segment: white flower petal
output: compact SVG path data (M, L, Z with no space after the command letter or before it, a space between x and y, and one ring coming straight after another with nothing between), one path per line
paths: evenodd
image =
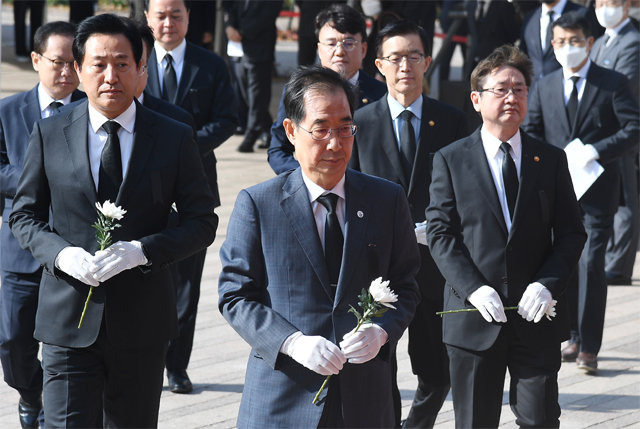
M381 277L373 280L369 288L369 292L372 296L376 302L380 303L388 307L396 309L394 307L386 304L398 301L397 300L397 296L388 286L390 281L382 281Z

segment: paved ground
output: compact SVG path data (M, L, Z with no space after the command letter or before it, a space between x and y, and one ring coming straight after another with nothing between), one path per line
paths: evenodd
M272 177L273 173L267 165L265 151L242 155L235 150L242 138L235 136L216 150L222 205L217 211L220 221L217 238L209 249L204 273L194 349L188 373L194 383L194 392L189 395L176 395L165 390L162 395L159 422L161 428L234 427L243 385L245 366L250 348L226 323L217 309L217 280L220 269L218 250L225 237L227 224L237 193L243 188ZM634 274L634 285L609 287L608 308L605 324L604 343L600 356L600 371L598 376L587 376L576 369L575 364L563 364L559 377L562 426L573 428L598 427L606 428L640 427L640 336L639 332L640 276L640 264ZM0 85L2 97L31 88L38 81L29 64L17 64L13 55L11 9L4 4L2 10L2 61L0 65ZM406 352L406 337L398 347L399 385L403 401L403 416L407 414L416 384ZM0 428L19 428L16 410L19 395L0 381ZM437 427L453 428L453 407L449 396L438 418ZM508 394L505 389L501 427L516 427L515 419L508 406ZM278 45L278 59L285 70L293 53L290 45ZM49 8L49 19L64 19L66 11ZM282 82L277 82L274 86L274 94L280 95Z

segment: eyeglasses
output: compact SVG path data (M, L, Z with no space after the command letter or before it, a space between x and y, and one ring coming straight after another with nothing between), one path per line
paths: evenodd
M346 51L351 51L360 43L357 39L348 38L341 41L331 39L325 42L319 42L317 43L327 47L332 50L337 49L340 45Z
M349 138L355 135L358 129L355 124L348 124L350 125L345 125L335 128L315 128L311 130L307 130L299 125L297 126L311 135L312 139L319 141L327 140L330 139L334 131L335 131L338 138Z
M73 67L74 61L65 61L57 59L52 59L47 57L42 54L38 53L39 56L49 61L54 69L57 70L62 70L66 67L64 66L69 66L69 68L73 70Z
M556 47L561 48L567 44L571 44L570 45L575 47L582 46L582 44L587 40L584 38L578 38L574 37L568 40L564 39L552 39L551 42L554 47Z
M424 59L425 55L421 53L410 53L412 54L400 55L395 54L385 57L378 58L381 60L385 60L395 65L400 65L404 59L413 64L416 64Z
M603 6L614 7L619 6L625 2L622 0L596 0L595 5L597 8Z
M520 87L516 87L504 88L500 87L498 88L490 88L480 89L476 91L480 93L485 92L491 92L495 97L500 98L504 98L511 92L515 96L519 98L527 96L528 89L525 85Z

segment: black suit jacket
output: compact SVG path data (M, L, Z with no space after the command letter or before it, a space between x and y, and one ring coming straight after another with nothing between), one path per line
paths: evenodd
M271 139L270 146L268 150L268 162L276 174L295 169L299 167L299 163L294 157L295 148L289 141L284 130L283 122L286 117L284 106L284 94L286 89L286 85L283 91L278 110L277 117L271 128ZM358 78L357 93L357 104L356 109L362 107L379 99L386 93L386 85L383 83L369 76L364 72L360 70Z
M86 347L95 342L103 322L110 342L119 347L134 348L169 340L177 334L175 293L167 267L171 263L206 247L213 241L217 225L213 198L208 188L196 147L188 127L137 104L132 153L116 202L127 211L118 228L113 231L113 241L140 240L152 265L144 270L137 268L124 271L95 289L81 329L76 328L90 287L55 268L55 257L66 246L78 246L93 254L98 248L92 224L97 220L97 193L88 161L88 102L82 102L68 112L37 122L32 133L9 224L20 245L28 250L45 269L41 281L34 337L42 342L67 347ZM174 201L180 214L180 226L167 228L169 211Z
M195 121L197 132L197 141L205 171L216 202L216 207L220 204L217 184L216 161L214 149L228 139L233 133L237 125L236 106L235 98L225 63L220 57L187 41L182 73L178 86L176 97L172 102L190 113ZM148 69L149 77L146 92L158 98L162 98L159 81L156 54L155 49L148 60Z
M452 142L467 136L466 115L459 110L423 95L423 103L419 139L411 177L408 183L403 172L397 141L386 96L356 111L355 122L359 127L356 135L349 167L363 172L390 180L401 185L407 195L413 223L425 221L425 210L429 202L429 189L433 156L438 150ZM421 267L416 277L423 302L416 308L416 315L409 329L409 350L413 371L425 378L427 373L440 373L439 356L433 349L430 341L423 341L425 325L433 321L433 308L441 308L443 299L444 281L426 246L419 246L421 257ZM426 300L432 302L426 306Z
M561 298L566 287L567 280L577 264L586 236L569 175L566 158L562 150L541 142L521 131L522 149L520 183L512 227L508 234L501 207L478 129L470 136L445 147L435 154L430 192L431 202L426 212L427 224L427 237L431 253L446 280L444 303L445 311L474 307L466 301L468 296L482 285L489 285L497 291L505 307L517 305L528 285L533 282L539 282L549 289L555 299L559 301L556 306L557 316L550 321L544 318L537 324L528 322L513 312L507 312L508 322L521 338L534 344L556 345L568 336L566 307ZM446 315L443 319L443 340L447 344L479 351L488 349L496 340L504 324L486 322L477 311Z
M282 0L249 0L246 4L245 1L225 1L223 2L227 17L226 25L235 28L243 36L241 41L244 55L243 59L253 62L273 61L274 57L274 52L276 40L276 29L275 22L282 7Z
M41 120L41 112L36 85L33 89L0 100L0 195L4 200L4 208L2 214L3 226L0 230L0 267L4 270L16 273L34 273L40 268L40 264L34 260L29 252L21 248L12 233L8 225L9 217L13 207L13 201L22 169L30 134L36 121ZM71 102L85 98L84 92L77 90L71 94Z
M197 129L192 115L182 108L145 92L143 98L142 105L149 109L175 120L189 126L193 132L193 137L195 140L197 133Z
M584 144L592 144L600 156L598 162L606 169L580 200L582 208L593 215L612 215L616 212L619 201L620 168L617 160L638 145L640 134L640 125L638 105L628 85L627 78L620 73L602 68L591 62L583 94L579 104L575 123L572 130L569 126L564 100L562 68L545 77L535 84L529 96L528 113L522 128L534 136L560 148L564 148L573 139L580 138Z

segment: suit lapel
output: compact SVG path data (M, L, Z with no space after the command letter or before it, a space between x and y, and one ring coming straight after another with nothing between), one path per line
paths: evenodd
M592 62L588 72L582 97L579 103L575 122L571 134L570 141L580 134L579 131L582 125L586 119L593 105L598 92L599 83L601 75L599 67Z
M353 275L354 267L358 267L362 266L363 251L366 247L366 232L369 217L373 215L373 208L369 205L369 201L363 197L365 193L364 185L354 173L347 169L345 183L345 195L346 199L345 216L345 225L344 229L345 233L343 257L334 307L338 306L342 298L346 295L346 291L352 288L351 279Z
M519 218L524 210L529 206L531 196L535 188L534 186L537 181L541 166L545 160L541 158L538 148L534 141L528 137L525 133L521 131L521 140L522 144L521 159L521 168L519 190L511 229L509 233L509 241L519 225Z
M316 274L328 296L332 296L330 289L330 282L323 251L320 239L318 235L315 220L312 212L307 189L302 178L301 170L299 168L290 174L288 179L283 186L283 192L284 196L280 202L281 207L290 224L293 231L308 260Z
M506 238L507 230L496 188L486 156L482 142L479 127L472 135L465 145L465 149L471 152L471 155L464 157L465 163L465 171L468 172L469 180L475 181L478 185L479 191L484 196L487 201L488 206L493 213L501 227Z
M63 132L70 155L70 158L73 165L73 172L79 183L87 184L83 188L86 197L92 205L97 201L97 194L91 171L88 148L88 102L84 101L74 108L67 117L69 121L67 125L63 127Z
M382 129L379 136L375 137L381 141L384 151L391 165L391 171L395 173L398 180L406 191L410 187L404 174L397 141L393 126L393 122L386 97L383 97L378 104L375 115L382 123Z
M564 90L562 69L559 69L554 72L553 78L550 79L548 86L544 86L545 90L541 92L544 94L543 100L552 100L554 101L547 104L552 111L550 117L556 118L556 119L561 125L564 130L566 130L566 135L571 135L571 128L569 123L565 106L564 95Z
M28 136L30 134L36 121L42 118L41 117L39 102L37 92L37 86L27 94L24 100L24 104L20 107L20 111L24 125L28 132Z
M158 72L156 52L154 48L148 62L148 80L146 90L157 97L161 97L161 93L160 88Z
M117 201L119 205L126 206L126 199L130 191L139 182L145 171L147 162L158 138L155 134L154 120L150 116L147 109L142 106L136 99L136 117L134 129L132 150L129 164L119 191Z
M191 88L193 81L199 69L195 55L189 42L187 42L180 81L178 85L178 90L174 104L181 106L189 88Z

